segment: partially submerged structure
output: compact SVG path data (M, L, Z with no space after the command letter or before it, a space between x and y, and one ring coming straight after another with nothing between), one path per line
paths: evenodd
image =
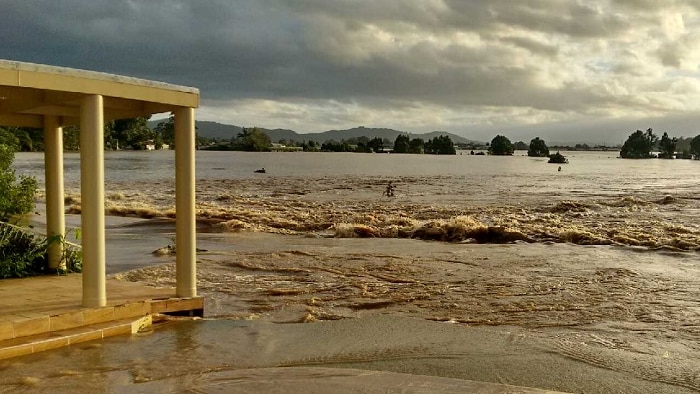
M65 236L62 126L80 125L81 218L83 261L82 303L84 307L101 307L107 304L106 281L104 190L104 122L110 120L146 116L157 113L173 112L175 119L176 236L177 247L176 264L176 297L185 298L196 297L195 147L195 120L194 109L199 106L199 90L192 88L109 74L74 69L4 60L0 60L0 125L44 128L45 154L47 236ZM53 243L48 253L51 268L59 268L63 254L62 243Z

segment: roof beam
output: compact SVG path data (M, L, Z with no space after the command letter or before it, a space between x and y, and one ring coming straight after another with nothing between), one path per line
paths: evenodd
M28 127L39 128L43 127L43 116L38 115L20 114L0 114L0 126Z

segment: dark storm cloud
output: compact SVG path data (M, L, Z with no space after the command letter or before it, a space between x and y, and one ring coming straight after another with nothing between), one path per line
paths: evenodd
M336 104L349 103L358 108L356 116L368 117L372 111L399 112L407 119L431 118L449 127L453 119L463 122L467 113L477 125L485 111L516 115L512 122L532 123L551 118L559 121L570 116L659 116L666 112L698 112L700 48L697 35L699 6L696 1L604 0L561 1L557 0L408 0L293 0L61 0L0 0L2 19L0 26L0 58L58 65L115 73L198 87L205 106L220 106L221 115L232 102L250 111L238 116L251 116L267 110L270 119L293 119L295 112L310 119L352 119L352 115ZM434 118L435 113L447 114L441 119Z
M255 83L264 86L274 77L270 71L285 64L297 64L300 54L293 36L287 33L294 30L293 23L279 15L257 6L255 2L206 1L80 1L76 0L53 2L27 0L20 2L8 2L2 6L5 23L0 24L0 33L5 38L0 45L0 56L16 60L44 63L118 73L197 86L203 90L223 94L230 89L248 94L256 93Z
M197 86L216 97L232 96L251 97L289 96L337 98L345 96L382 95L419 98L426 92L425 100L438 99L440 89L457 86L480 95L484 94L479 81L499 79L493 75L502 71L505 79L497 84L509 88L513 83L512 78L527 77L528 73L501 67L490 70L462 68L478 62L480 57L488 56L488 48L472 49L456 45L446 48L436 48L427 43L417 42L393 53L369 52L364 62L352 64L338 62L334 56L342 57L359 44L358 31L373 23L402 24L421 33L423 29L443 35L457 29L490 31L495 25L509 23L541 29L571 30L582 35L584 30L555 19L556 14L547 14L523 5L513 7L511 2L494 2L487 8L476 2L454 2L440 6L440 2L382 1L373 6L349 6L349 2L309 1L282 2L262 1L67 1L53 2L27 0L3 5L6 23L0 26L3 38L2 51L8 58L127 74ZM504 40L549 55L557 53L553 46L523 38L509 37ZM599 32L598 27L587 14L578 19L580 24ZM423 61L418 70L401 66ZM337 48L318 47L336 39ZM446 91L445 100L454 100L453 88ZM530 85L527 79L519 82L522 88ZM462 63L449 62L461 56ZM370 42L374 37L363 37Z

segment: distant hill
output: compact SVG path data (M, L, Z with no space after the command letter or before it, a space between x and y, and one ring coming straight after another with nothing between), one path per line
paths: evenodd
M310 139L305 138L305 134L300 134L292 130L286 129L266 129L262 128L262 130L266 132L270 137L273 142L276 142L283 139L289 141L307 141Z
M267 131L274 142L281 138L299 141L313 141L321 143L331 140L340 141L364 136L370 138L378 138L387 139L393 142L399 134L408 134L411 139L416 138L420 138L427 140L442 135L447 135L456 143L470 143L474 141L465 138L448 132L440 131L435 131L424 134L407 133L403 131L385 128L369 128L360 126L355 128L342 130L331 130L319 133L313 133L299 134L292 131L295 135L284 134L277 134L277 130L269 130ZM284 130L289 133L292 130ZM277 139L278 135L282 136Z
M195 121L196 129L197 134L203 137L211 138L226 139L230 139L234 137L242 131L242 127L233 125L223 124L215 122L209 121Z
M408 134L410 138L420 138L427 140L442 135L447 135L456 143L469 143L473 141L454 134L442 131L434 131L430 133L422 134L407 133L402 131L385 128L369 128L361 126L355 128L343 130L331 130L319 133L298 134L297 140L301 139L309 141L312 140L316 142L322 143L329 140L333 140L338 141L365 136L371 139L378 137L383 139L387 139L393 142L399 134Z
M371 139L378 137L383 139L387 139L393 142L399 134L408 134L411 139L416 138L421 138L426 140L443 135L447 135L456 143L470 143L477 142L445 131L435 131L424 134L407 133L402 131L385 128L369 128L361 126L355 128L343 130L333 130L317 133L311 133L301 134L289 129L271 129L259 128L268 134L273 142L281 140L295 141L299 142L306 141L311 141L322 143L331 140L340 141L364 136ZM242 129L242 127L209 121L196 121L197 134L202 137L224 139L230 139L236 136ZM149 121L149 127L154 128L161 120Z
M241 131L242 127L209 121L198 121L195 122L197 134L207 138L230 139L236 136ZM156 120L151 120L147 123L151 129L155 128L160 123L166 121L166 119L160 119Z
M444 131L435 131L424 134L407 133L403 131L384 128L374 128L362 126L344 130L330 130L319 133L312 133L300 134L293 130L285 129L271 129L259 128L267 133L273 141L283 140L300 142L305 141L311 141L322 143L331 140L339 141L361 137L374 138L378 137L383 139L385 138L393 142L399 134L408 134L410 138L420 138L426 140L444 135L449 136L452 141L456 143L467 143L478 142ZM202 120L196 122L197 134L203 137L211 138L228 139L235 137L243 127ZM148 126L155 127L161 121L151 121Z

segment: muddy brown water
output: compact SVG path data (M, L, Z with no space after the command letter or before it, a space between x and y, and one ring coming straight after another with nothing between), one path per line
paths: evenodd
M119 391L260 392L302 384L310 391L333 387L346 392L423 387L425 392L459 392L454 383L431 378L473 380L580 393L679 393L700 391L700 267L697 187L695 162L667 161L628 162L608 157L583 156L562 171L566 177L543 171L547 164L519 156L485 164L472 158L439 158L423 175L389 166L389 157L340 155L340 162L363 157L386 164L369 177L364 163L336 175L316 168L303 177L285 162L287 174L266 174L263 179L238 169L205 171L198 181L199 243L198 288L207 300L205 321L170 323L146 334L63 349L1 363L0 389L34 391L81 389ZM173 181L165 176L150 180L118 178L134 172L123 165L107 184L108 214L152 218L147 220L111 217L108 232L108 271L121 278L161 286L174 285L174 256L152 256L150 252L172 241ZM286 161L295 156L249 156L238 162L261 168L260 158ZM79 196L68 180L69 208L79 212ZM380 196L389 179L397 185L395 198ZM143 162L170 160L166 155L140 158ZM69 216L69 223L79 227L79 216ZM395 386L396 382L413 382L419 386ZM499 235L493 239L479 239L484 233ZM365 378L369 370L385 373ZM451 168L470 163L469 170Z

